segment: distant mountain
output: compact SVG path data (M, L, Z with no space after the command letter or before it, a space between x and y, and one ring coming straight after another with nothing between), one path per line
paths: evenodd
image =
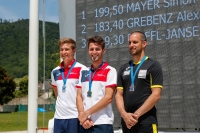
M20 78L26 75L28 75L28 66L29 38L29 21L28 19L22 20L24 19L14 22L4 21L0 21L0 66L4 68L8 73L8 74L14 78ZM51 71L55 66L56 60L59 59L58 54L55 53L59 53L59 48L57 43L59 39L59 24L57 23L49 22L45 22L45 31L46 48L45 46L46 51L45 56L46 54L45 62L46 66L45 67L46 71L45 72L45 77L46 79L50 78L50 75ZM43 73L43 38L42 31L43 33L42 21L39 21L39 72L39 81L42 81Z

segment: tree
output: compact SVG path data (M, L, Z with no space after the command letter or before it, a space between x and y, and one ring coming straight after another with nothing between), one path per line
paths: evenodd
M55 67L59 66L60 62L60 53L54 53L56 54L52 54L51 57L52 60L56 60L55 65L54 63L54 67Z
M14 98L13 92L15 91L16 85L12 77L9 76L4 68L0 67L0 105L2 105L8 103L10 101Z
M19 83L19 85L20 89L19 89L22 93L23 95L27 95L28 93L28 76L24 76Z
M7 72L11 76L14 78L21 78L26 75L28 75L28 51L29 46L28 41L29 37L27 33L29 32L29 21L28 19L22 20L24 19L19 19L18 21L12 22L6 21L4 24L4 20L2 20L2 24L0 24L0 66L4 68ZM59 48L57 42L59 39L59 24L47 22L45 25L46 27L46 31L45 35L46 39L45 46L46 49L45 54L45 78L49 79L51 76L51 71L54 67L54 64L59 57L51 59L50 57L52 53L55 53L59 51ZM44 56L44 48L43 50L44 44L42 30L42 21L40 21L39 28L40 29L39 36L39 58L38 56L39 62L38 67L39 69L38 74L38 78L41 79L42 78L39 78L44 76L43 68ZM43 82L41 81L39 80L39 82Z
M19 84L19 90L15 90L15 92L13 93L16 98L20 98L28 94L28 76L24 76L20 81Z
M14 94L15 98L20 98L24 96L22 92L23 91L17 90L15 90L13 94Z

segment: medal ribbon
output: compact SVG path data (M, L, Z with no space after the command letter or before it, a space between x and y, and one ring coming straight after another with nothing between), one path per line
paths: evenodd
M72 70L76 63L76 62L75 60L73 64L70 68L70 70L69 70L67 75L65 79L64 76L64 70L63 68L62 77L64 86L65 86L68 78Z
M90 68L89 73L89 87L88 92L91 92L92 82L92 81L94 77L94 76L99 68L105 63L103 61L101 64L93 74L92 76L92 68Z
M146 57L145 55L142 59L135 72L134 71L133 66L133 62L131 62L131 67L130 65L131 69L131 81L133 86L134 84L134 82L136 74L143 63L145 61Z

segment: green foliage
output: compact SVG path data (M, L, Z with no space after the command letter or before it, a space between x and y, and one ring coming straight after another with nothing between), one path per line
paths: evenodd
M16 97L14 98L19 98L24 96L23 92L19 90L15 90L13 93L13 95Z
M14 98L14 97L13 93L16 87L16 85L12 77L9 76L4 68L0 67L0 105L6 104L7 103Z
M19 98L24 96L28 94L28 76L25 76L20 80L19 85L19 90L15 90L15 92L13 93L16 98Z
M16 84L17 87L19 87L19 82L20 82L22 78L15 78L14 80Z
M56 53L51 55L51 59L52 59L57 61L55 62L54 67L59 66L60 62L60 53Z
M10 75L15 78L20 78L26 75L28 75L28 68L29 46L29 21L28 19L22 20L19 19L18 21L14 22L7 21L3 21L3 23L0 23L0 66L2 66L9 74ZM60 58L51 58L51 56L59 51L59 48L57 43L59 39L59 24L57 23L49 22L45 22L45 39L46 41L45 46L46 44L45 51L45 77L46 79L50 79L51 74L51 70L55 67L55 62ZM42 21L39 21L39 59L38 64L39 62L38 71L38 78L42 83L43 71L44 67L43 66L44 57L43 40L43 36L42 34L43 30L42 25Z
M19 84L20 88L20 91L23 93L21 94L27 95L28 93L28 76L24 76L20 82Z

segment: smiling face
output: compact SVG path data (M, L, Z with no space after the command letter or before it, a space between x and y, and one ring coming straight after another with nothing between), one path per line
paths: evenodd
M89 44L88 53L90 57L93 62L102 62L103 58L103 54L105 53L105 49L102 49L102 46L96 43L92 42Z
M141 35L142 37L141 33L140 33L134 32L136 33L132 33L129 37L129 45L128 46L130 53L132 56L139 55L143 52L144 52L144 50L146 46L146 41L143 41Z
M74 59L74 55L76 50L74 49L72 49L72 47L70 43L65 43L61 45L60 46L60 56L64 62L67 61L68 62Z

